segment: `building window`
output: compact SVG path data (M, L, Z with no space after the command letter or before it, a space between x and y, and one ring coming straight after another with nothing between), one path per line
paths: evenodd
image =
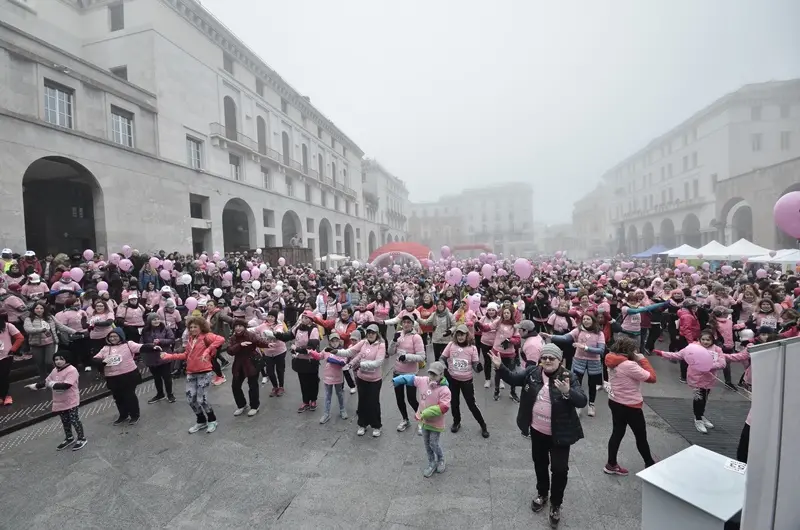
M337 211L341 210L340 209L340 197L339 199L338 195L334 195L334 209Z
M693 152L691 156L691 164L692 168L696 168L698 165L698 156L697 152Z
M264 97L264 84L262 80L258 78L257 78L255 82L256 86L256 91L259 96Z
M111 67L110 72L117 77L127 81L128 79L128 71L127 66L120 66L118 67L112 68Z
M688 171L689 167L689 160L688 156L683 156L682 163L683 161L683 170L684 172Z
M718 182L718 178L717 174L713 174L711 175L710 176L711 181L712 193L716 191L717 184Z
M342 242L340 241L336 241L336 250L337 254L341 254L342 252Z
M330 144L331 148L335 150L336 144L335 138L331 137L331 139Z
M229 154L229 158L230 176L233 180L238 181L242 181L241 166L241 161L239 156L232 154Z
M761 106L754 106L750 108L751 112L751 120L756 121L761 120L762 108Z
M274 235L265 234L264 237L264 246L267 248L273 248L277 246L276 240L276 236Z
M755 133L751 135L751 148L753 152L761 151L762 147L762 133Z
M355 217L359 217L359 206L357 202L354 206L354 213Z
M322 139L322 126L318 125L317 129L317 133L318 139Z
M791 131L782 131L781 133L780 140L781 150L786 151L790 150L791 146Z
M197 170L202 169L202 142L192 137L187 136L187 146L188 160L190 167Z
M302 125L304 129L307 129L308 127L308 118L304 115L302 115L301 118Z
M285 99L281 98L281 112L288 115L288 110L289 106L287 101Z
M344 145L342 148L342 154L346 159L347 153L347 149Z
M335 227L335 235L338 237L342 236L341 235L341 226L340 224L336 224Z
M262 209L263 226L267 228L274 228L275 224L275 218L274 211L269 209Z
M693 197L697 198L699 195L699 181L698 179L694 179L692 184L693 188Z
M780 116L782 119L786 119L790 118L791 110L791 108L789 104L781 104L780 107Z
M45 120L49 123L63 127L73 129L73 91L66 87L45 80Z
M112 140L116 143L132 148L134 147L133 128L133 114L113 106L111 107L112 119Z
M272 177L268 168L262 166L261 168L262 180L262 184L265 189L269 190L273 190Z
M347 215L350 215L351 213L351 205L350 201L345 200L345 211Z
M689 193L690 189L689 182L684 182L684 194L685 200L689 201L687 200L690 198Z
M232 75L234 74L234 58L229 54L223 51L223 69L227 72Z
M287 195L291 197L293 196L293 181L291 177L287 175L286 175L285 179Z
M124 5L121 1L120 3L115 4L108 7L110 31L118 31L124 29Z
M314 233L314 219L312 218L307 218L306 221L306 231L310 233Z
M360 228L356 228L356 238L359 239L361 238L361 235Z
M307 202L311 202L312 193L310 184L306 184L305 187L305 199Z
M321 191L321 195L320 196L321 200L321 204L323 207L327 207L327 195L325 191Z
M202 204L198 202L190 201L190 217L194 219L203 219L203 211Z

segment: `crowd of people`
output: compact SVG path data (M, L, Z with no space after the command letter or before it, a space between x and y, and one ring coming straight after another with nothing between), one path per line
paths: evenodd
M13 407L8 378L15 359L33 358L39 379L28 388L53 391L53 409L63 421L65 437L58 449L85 447L86 440L79 416L79 370L92 371L104 379L120 413L114 424L137 424L142 413L135 391L141 381L140 362L151 372L157 393L146 403L175 402L174 379L185 377L185 395L195 417L188 433L213 432L220 426L208 390L226 383L228 369L236 407L232 416L254 417L261 407L261 386L270 385L269 397L299 396L298 414L317 411L321 383L324 398L319 424L330 422L334 392L340 418L345 419L345 384L357 398L357 436L381 437L383 428L380 394L385 373L391 373L399 415L398 433L414 426L427 454L426 478L446 470L441 438L450 412L450 433L462 431L461 397L486 439L492 419L484 416L475 397L478 376L497 401L508 384L510 401L518 404L517 426L530 443L537 482L531 509L538 513L549 503L550 524L558 525L567 478L570 447L583 438L582 412L594 419L598 392L607 391L611 425L605 473L625 477L629 472L616 461L620 443L630 426L645 467L656 463L648 444L641 386L658 380L648 357L654 354L680 363L680 378L692 391L691 421L701 434L713 428L707 401L720 373L729 392L750 387L749 367L737 382L732 379L730 363L749 363L748 345L798 335L800 288L797 276L778 270L759 270L746 264L680 264L675 268L659 261L629 262L622 259L573 263L562 255L534 260L501 260L492 255L457 260L442 248L442 259L380 265L352 263L338 269L320 270L306 264L264 263L259 252L188 255L157 253L146 256L127 246L107 258L88 249L83 254L48 256L41 262L31 250L20 256L5 248L0 258L0 400ZM750 415L742 429L737 458L747 461ZM296 380L286 376L287 355Z

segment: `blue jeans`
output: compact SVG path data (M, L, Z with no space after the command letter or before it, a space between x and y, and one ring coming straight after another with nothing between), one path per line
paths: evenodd
M325 389L325 393L324 414L329 415L331 406L332 396L332 392L335 387L337 398L339 405L339 410L341 411L345 410L344 397L343 387L343 383L339 383L334 385L328 384L324 385Z
M437 431L433 431L423 428L422 432L423 434L423 441L428 458L429 464L434 465L439 462L444 462L443 450L440 441L441 433Z

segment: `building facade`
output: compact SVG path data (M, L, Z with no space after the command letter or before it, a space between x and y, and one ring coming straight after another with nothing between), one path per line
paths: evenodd
M143 250L164 249L168 251L237 250L267 246L286 246L296 233L317 256L336 253L363 259L382 241L378 220L368 220L362 192L362 150L304 96L292 87L195 0L0 0L0 158L3 168L0 178L3 207L0 211L0 239L18 253L30 248L40 253L93 248L102 252L114 251L126 243Z
M364 204L367 220L378 225L379 231L378 247L389 242L408 241L408 214L410 206L408 189L403 181L391 173L378 163L377 160L367 158L362 161L362 180Z
M719 189L732 179L750 181L752 189L768 187L770 196L776 199L788 190L776 179L767 179L765 170L800 156L800 79L748 85L719 99L621 162L603 175L603 181L611 191L608 216L616 242L614 252L637 253L659 243L671 248L684 243L698 247L715 239L728 245L742 236L769 249L777 244L771 216L755 216L750 204L741 194L725 198L721 206L718 199ZM800 182L800 174L792 174L793 182ZM754 223L765 225L754 231Z
M611 198L608 186L601 183L592 191L576 201L573 207L572 218L571 242L573 246L568 256L577 259L586 259L613 255L615 243L609 221L610 212L607 208Z
M533 254L535 247L533 236L533 188L527 183L510 183L476 189L467 189L456 195L443 196L436 202L411 204L411 215L409 221L409 232L412 239L437 249L443 246L486 245L496 254L521 256Z

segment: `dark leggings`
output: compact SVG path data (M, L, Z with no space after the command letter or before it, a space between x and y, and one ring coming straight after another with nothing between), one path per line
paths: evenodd
M651 323L651 328L650 328L646 343L646 349L648 352L652 352L658 339L660 338L662 328L659 323Z
M318 398L320 376L315 371L310 373L297 373L302 395L302 402L307 404L312 402L316 402Z
M515 357L501 357L501 361L503 365L505 365L509 372L513 372L515 369ZM495 393L499 393L499 387L501 379L500 376L500 370L496 370L495 375ZM516 387L512 386L511 387L510 391L512 395L516 393Z
M595 402L597 390L597 386L602 385L603 381L602 374L597 374L595 375L589 374L588 377L589 395L588 393L589 399L588 400L591 405ZM583 373L578 373L574 372L580 387L582 383L584 375Z
M217 377L223 377L221 366L219 358L219 355L214 355L211 359L212 369L214 373Z
M647 439L646 424L642 408L631 407L621 404L609 399L608 403L611 411L612 419L612 433L608 442L608 463L611 467L617 465L617 457L620 444L626 432L629 425L635 437L637 448L644 461L646 467L653 466L654 462Z
M378 325L379 331L384 341L386 350L388 351L387 325L385 323L377 322L375 323Z
M485 421L480 410L476 404L473 380L465 381L460 381L450 377L448 380L452 396L451 402L452 408L452 413L454 424L461 424L460 401L460 394L463 394L466 403L473 416L481 427L485 428Z
M484 373L486 382L491 380L491 373L492 367L491 358L489 355L490 349L491 351L491 346L478 343L478 349L482 354L484 366Z
M13 365L13 357L9 355L0 361L0 400L4 399L8 395L10 382L10 372Z
M722 371L724 376L725 383L733 386L732 380L731 369L731 363L726 362L724 367ZM723 354L730 354L735 353L735 348L729 348L721 347Z
M79 418L78 408L77 406L67 410L60 411L59 414L65 434L66 439L70 440L73 439L72 431L73 427L79 440L84 440L85 438L83 426Z
M352 388L356 388L356 385L350 370L345 370L347 371L343 371L344 380L345 380L349 388L354 389Z
M447 345L447 343L433 343L434 360L439 362L440 357Z
M262 373L269 378L273 387L278 388L283 388L284 384L286 352L276 356L265 356L265 362Z
M160 365L148 367L153 376L154 383L158 396L172 396L173 392L171 370L171 363L166 363Z
M741 433L740 440L737 449L737 460L741 462L747 463L749 450L750 426L749 424L745 423Z
M412 386L404 386L395 386L394 388L397 405L403 419L403 420L408 421L408 415L406 405L406 398L414 413L420 407L416 398L416 388ZM394 376L401 375L394 372Z
M701 420L704 415L707 403L708 397L710 393L710 389L702 389L698 388L694 390L693 409L696 420Z

